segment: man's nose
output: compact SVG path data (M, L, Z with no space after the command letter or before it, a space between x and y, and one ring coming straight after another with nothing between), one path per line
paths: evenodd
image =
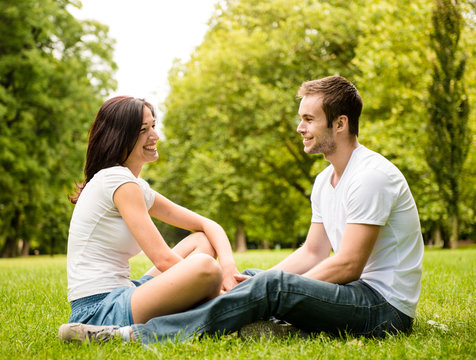
M304 132L303 125L303 121L301 121L303 120L299 121L296 131L299 133L300 133Z

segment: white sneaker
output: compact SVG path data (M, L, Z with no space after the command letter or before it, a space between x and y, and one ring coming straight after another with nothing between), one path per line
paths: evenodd
M58 336L61 341L66 342L89 342L91 341L106 342L115 337L122 337L118 330L120 326L103 326L87 325L80 323L68 323L60 326Z

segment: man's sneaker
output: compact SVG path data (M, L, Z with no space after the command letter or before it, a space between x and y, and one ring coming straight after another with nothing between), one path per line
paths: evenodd
M310 334L288 323L287 323L281 321L269 320L266 321L259 321L243 326L238 332L238 337L244 340L254 339L258 339L262 337L267 338L274 338L272 337L283 339L290 337L308 338Z
M68 323L60 326L58 336L61 341L66 342L89 342L91 341L106 342L115 337L121 337L118 326L103 326L87 325L80 323Z

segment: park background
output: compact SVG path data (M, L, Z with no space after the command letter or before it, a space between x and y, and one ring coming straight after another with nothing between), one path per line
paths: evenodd
M398 166L408 181L418 206L425 243L437 247L453 247L476 240L476 165L475 142L476 120L476 4L474 0L361 0L355 1L225 0L217 2L202 41L187 59L175 61L169 72L167 98L159 104L162 136L159 145L159 160L147 166L141 175L158 191L172 200L222 224L236 250L297 247L305 239L311 216L309 198L314 177L329 164L320 156L304 154L296 127L298 102L296 92L303 81L335 74L343 75L357 85L364 102L359 141L369 148L381 153ZM0 256L5 257L33 254L65 254L72 204L67 200L76 182L82 182L88 130L100 105L115 91L117 66L113 58L115 43L106 26L93 19L78 19L71 14L82 4L75 0L0 0ZM183 231L156 223L171 246L185 235ZM174 33L158 33L150 37L150 47L154 46L154 37L173 37Z

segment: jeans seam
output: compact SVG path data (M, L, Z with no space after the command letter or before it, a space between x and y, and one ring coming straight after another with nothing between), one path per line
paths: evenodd
M397 321L400 328L401 330L404 327L403 322L400 315L393 305L391 305L379 292L375 291L375 292L379 297L382 301L382 305L388 305L394 317Z
M71 316L72 315L82 314L90 312L95 312L100 306L102 304L103 300L93 304L87 305L80 307L75 308L74 311L71 312Z
M196 329L195 333L199 333L200 331L204 329L210 324L217 318L230 312L235 311L241 308L249 306L249 305L260 301L265 298L266 298L266 296L262 296L262 297L256 299L245 304L223 311L219 313L214 313L213 317L209 317L206 322L201 325ZM188 338L193 337L194 334L191 334Z
M388 304L387 303L382 297L383 302L378 304L368 305L359 305L352 303L343 303L327 300L320 298L314 296L314 295L302 292L292 291L286 291L282 290L283 293L294 295L302 295L313 299L319 302L325 303L328 304L346 306L351 306L355 308L368 309L372 309L382 307Z

